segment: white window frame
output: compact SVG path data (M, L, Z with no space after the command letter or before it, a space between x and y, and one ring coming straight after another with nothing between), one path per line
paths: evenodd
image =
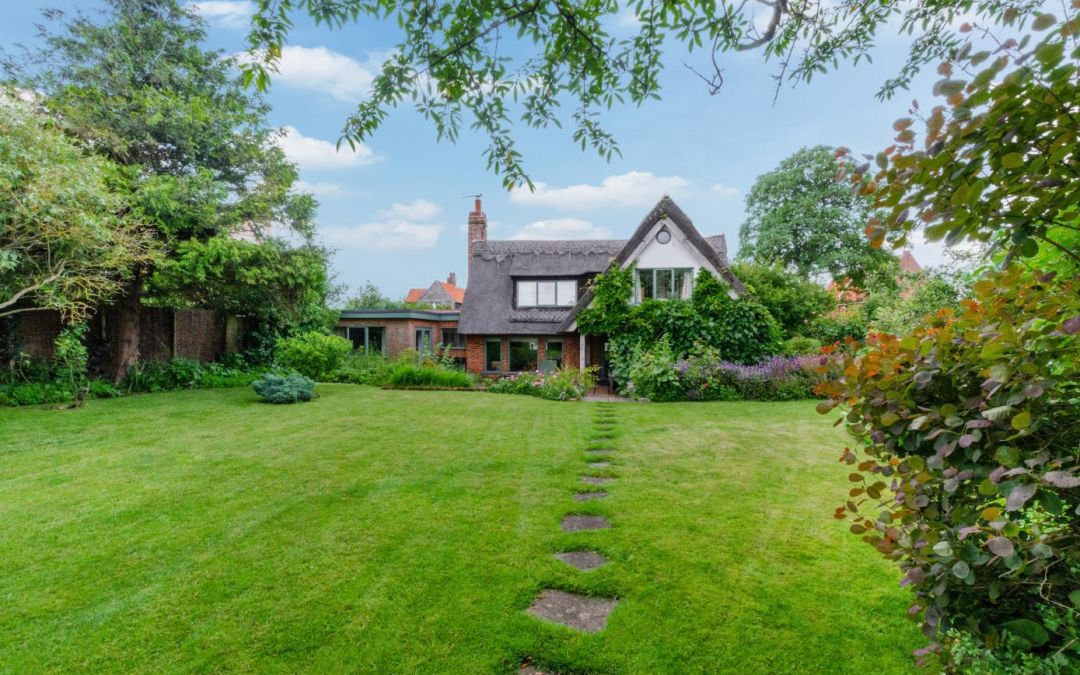
M686 299L691 297L693 290L694 276L695 268L646 268L644 269L638 269L634 275L634 288L633 293L634 303L637 304L643 300L639 274L642 272L652 272L653 299L661 299L665 300L676 299ZM668 273L671 281L672 290L675 290L675 283L676 273L680 271L684 272L689 279L689 293L685 296L680 294L678 297L656 298L657 278L657 273Z
M566 308L573 307L578 301L578 284L577 279L525 279L515 281L516 306L520 308ZM551 284L551 292L553 296L553 302L540 302L540 286ZM531 288L531 292L522 292L522 287ZM527 297L533 299L532 305L526 301ZM564 299L563 295L569 296Z

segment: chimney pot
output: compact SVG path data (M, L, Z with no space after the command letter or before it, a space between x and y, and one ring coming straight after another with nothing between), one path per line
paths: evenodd
M456 286L456 273L452 272L448 274L447 282L449 285Z

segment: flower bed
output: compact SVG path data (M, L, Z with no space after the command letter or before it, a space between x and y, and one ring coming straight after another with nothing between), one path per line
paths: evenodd
M595 368L587 368L583 371L571 369L558 370L547 375L539 371L516 373L498 379L488 384L487 391L494 393L519 394L535 396L551 400L579 400L595 385Z

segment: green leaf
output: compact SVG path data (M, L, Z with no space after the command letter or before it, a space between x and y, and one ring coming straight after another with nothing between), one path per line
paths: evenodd
M1077 607L1080 607L1080 590L1075 590L1070 593L1068 597L1072 604Z
M1024 158L1020 153L1015 152L1004 155L1001 159L1001 164L1003 168L1009 169L1013 169L1021 167L1024 165Z
M1019 430L1025 429L1031 425L1032 419L1031 413L1029 411L1025 410L1013 417L1011 421L1011 425L1014 429Z
M1026 618L1019 618L1001 624L1002 629L1023 640L1032 647L1039 647L1045 644L1050 638L1049 634L1041 624Z

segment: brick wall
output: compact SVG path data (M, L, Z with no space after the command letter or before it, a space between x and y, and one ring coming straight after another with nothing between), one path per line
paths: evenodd
M466 365L469 372L480 374L491 371L486 371L486 341L489 336L467 335L466 340ZM561 339L563 343L563 367L569 369L577 369L579 365L579 354L578 335L574 333L557 336L550 336L550 339ZM509 372L509 344L511 336L499 336L501 344L502 372ZM548 337L539 337L538 342L538 365L545 359Z

